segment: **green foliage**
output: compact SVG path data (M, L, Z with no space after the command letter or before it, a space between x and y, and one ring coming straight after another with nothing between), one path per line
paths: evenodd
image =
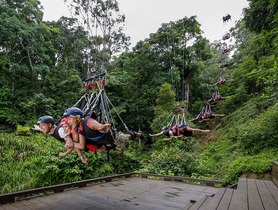
M36 186L38 179L38 172L36 167L25 168L26 164L32 162L36 159L38 155L42 155L44 152L42 148L37 143L37 139L33 137L23 137L17 136L13 134L0 134L0 156L1 164L0 171L1 175L0 179L1 193L5 193L22 190L34 187Z
M143 161L143 169L138 170L141 172L145 172L165 175L180 176L190 176L192 172L192 165L196 157L195 155L188 152L188 148L184 147L185 142L181 141L179 142L175 142L175 144L169 145L160 149L161 148L156 148L156 149L153 153L152 151L151 157L144 163ZM169 143L171 142L166 142Z
M0 134L0 158L1 164L0 171L1 175L0 180L0 194L5 193L29 189L39 187L54 185L92 178L136 171L140 166L139 162L142 160L141 154L143 150L142 146L138 146L138 142L131 142L131 148L126 152L123 160L118 159L117 154L111 150L110 154L110 161L107 161L106 153L97 152L97 156L90 152L83 152L84 154L89 160L89 164L83 164L78 156L74 151L65 158L58 157L59 152L66 150L61 142L58 141L51 137L45 137L41 134L29 136L20 136L13 134ZM132 154L138 154L133 156Z
M16 134L21 135L31 135L31 131L30 127L25 126L17 125L16 132Z
M277 103L278 97L278 70L277 72L278 66L278 58L276 57L277 58L269 57L272 59L269 61L273 63L265 69L268 73L262 78L264 82L264 92L262 100L264 100L266 104L268 104L273 105Z
M227 168L225 174L225 180L229 183L235 183L237 182L239 177L244 174L255 174L258 178L262 177L266 173L271 173L271 167L273 162L277 160L278 151L277 147L276 149L265 150L256 155L244 156L240 157L236 159L226 166Z
M172 89L172 86L168 83L166 83L162 85L160 90L159 93L158 97L156 101L156 106L154 111L156 117L161 115L165 113L166 112L172 111L174 106L175 100L175 94Z
M193 167L193 177L211 179L220 179L225 180L229 183L232 184L236 182L239 176L246 173L251 173L255 174L259 177L266 173L270 173L272 162L277 159L277 106L274 106L261 113L259 107L260 98L255 98L228 116L223 127L216 132L217 140L202 149Z
M250 73L256 71L257 67L257 64L253 57L248 57L244 59L244 60L232 73L232 75L234 79L234 83L238 84L243 85L245 89L250 88L254 89L253 90L249 90L249 92L255 92L254 88L256 87L256 76L253 74ZM242 75L247 75L246 77L242 77Z
M238 156L237 151L235 150L232 142L225 138L221 138L220 133L219 134L219 140L215 142L212 143L206 147L199 151L201 153L196 157L198 157L194 163L195 164L191 167L193 172L192 176L196 178L213 179L217 179L224 180L225 169L228 163L232 160Z
M268 109L264 112L260 113L256 118L249 121L248 124L244 124L239 131L238 136L239 143L241 148L242 148L249 154L256 154L261 151L262 148L266 149L269 148L273 148L277 147L278 137L278 106L273 106Z
M246 27L252 31L259 33L264 30L270 30L277 26L277 18L278 6L277 1L273 0L249 0L250 4L249 8L246 8L244 12L245 13L244 18L246 22Z
M224 101L225 105L226 106L233 103L233 104L237 109L228 115L226 119L226 125L228 130L235 130L239 129L238 127L247 122L249 123L251 119L253 119L257 117L260 111L258 107L258 102L257 98L250 99L249 101L241 105L242 101L240 101L240 95L238 98L235 94L234 96Z

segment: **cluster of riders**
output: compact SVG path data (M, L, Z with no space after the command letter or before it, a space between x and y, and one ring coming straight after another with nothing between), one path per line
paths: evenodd
M121 147L128 144L128 142L138 138L144 144L147 140L144 134L140 131L137 132L130 130L125 134L115 129L108 123L104 124L100 123L93 117L91 117L95 115L88 114L84 116L82 110L76 107L72 107L65 110L63 117L57 124L51 116L43 116L38 119L38 125L34 125L34 130L37 130L54 137L58 140L64 142L67 149L67 151L59 154L60 157L64 157L70 153L75 150L83 163L87 163L88 159L82 154L83 150L88 150L93 152L100 151L106 151L115 150L118 154L121 159L123 156L123 150Z
M182 123L181 124L172 126L164 126L162 127L162 131L159 133L154 134L150 134L150 136L154 136L152 137L164 135L167 136L163 139L166 140L171 140L180 139L184 141L188 140L188 138L192 136L194 131L201 132L210 132L210 130L204 130L195 128L191 128L189 125Z
M85 158L84 151L89 151L93 152L102 151L108 151L113 150L117 152L119 158L123 158L123 151L122 147L127 145L131 141L137 139L142 143L146 143L147 139L142 131L135 131L129 130L126 134L116 130L108 123L102 124L95 119L94 114L86 114L85 117L82 110L76 107L72 107L65 110L62 119L58 122L56 124L52 116L43 116L39 118L37 123L33 129L44 133L51 136L65 144L66 150L65 152L59 152L59 157L65 157L73 151L76 151L80 159L84 164L88 163L88 158ZM208 132L211 130L204 130L190 127L189 125L183 123L173 126L163 126L162 131L156 134L150 134L151 137L165 135L164 140L175 140L180 139L185 141L194 134L192 132Z
M49 135L64 143L67 150L59 153L59 157L65 157L73 151L76 151L80 159L84 163L88 163L88 159L84 156L84 150L93 152L102 151L108 151L113 150L117 152L119 158L123 158L123 147L128 145L130 141L137 139L142 143L146 143L147 139L142 131L135 132L137 131L128 130L126 134L117 130L109 123L101 123L97 121L97 118L94 112L90 112L86 114L78 107L70 107L64 111L62 119L55 123L53 117L49 116L43 116L38 119L38 124L34 126L33 130L39 131ZM154 137L163 135L165 136L164 140L176 140L180 139L184 141L188 140L188 138L192 136L194 132L208 132L211 130L204 130L196 128L191 128L187 123L182 123L169 126L163 126L161 133L151 134L149 136ZM223 99L224 97L220 96L219 92L215 92L210 100L205 102L201 113L194 119L191 121L198 119L199 122L211 119L217 116L223 116L225 115L215 114L211 111L210 103ZM184 112L184 108L180 108L177 112Z
M123 147L128 145L130 141L137 139L142 143L146 143L147 139L142 131L135 131L129 130L125 133L119 131L109 123L102 123L98 122L96 114L94 112L84 113L79 107L70 107L64 111L62 119L55 123L53 117L49 116L43 116L38 119L38 124L34 126L33 130L39 131L49 135L64 143L67 151L58 153L60 157L65 157L73 151L76 151L80 159L84 163L88 163L88 158L85 158L84 151L89 151L93 152L102 151L108 151L113 150L117 152L119 158L123 158ZM211 130L204 130L196 128L191 128L187 123L181 123L170 126L163 126L163 127L160 133L152 134L148 135L152 137L164 135L165 136L164 140L176 140L180 139L184 141L188 140L188 138L192 136L194 132L208 132ZM198 120L201 122L208 120L217 116L225 116L221 114L216 114L212 112L210 105L224 99L220 94L217 90L209 100L205 102L201 112L196 118L190 121ZM185 112L185 107L182 107L174 111L180 114ZM219 84L224 84L226 81L224 77L221 77L221 81L218 81Z

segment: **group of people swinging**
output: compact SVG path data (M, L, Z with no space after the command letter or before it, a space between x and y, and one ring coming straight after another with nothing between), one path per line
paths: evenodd
M152 134L149 135L153 137L158 136L164 135L167 137L163 139L166 140L173 140L180 139L184 141L188 140L188 138L192 136L194 131L201 132L210 132L210 130L204 130L195 128L191 128L189 125L182 123L181 124L172 126L164 126L163 125L162 130L160 133Z
M88 114L84 116L83 112L79 108L75 107L72 107L65 110L63 117L57 125L55 124L54 119L50 116L44 116L40 117L38 121L38 125L34 125L34 130L37 130L54 137L58 140L64 142L67 149L67 152L60 152L59 155L60 157L64 157L70 153L75 150L83 163L87 163L88 159L81 153L86 149L93 152L100 151L106 151L115 150L118 154L121 159L123 156L123 150L121 147L128 144L129 141L139 138L142 143L146 142L147 140L143 133L140 131L137 132L129 130L127 135L115 129L108 123L102 124L92 117L93 115Z

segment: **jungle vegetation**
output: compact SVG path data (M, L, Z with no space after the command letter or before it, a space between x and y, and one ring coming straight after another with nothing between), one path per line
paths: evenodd
M105 0L92 0L90 5L78 0L65 1L73 5L74 18L62 17L56 22L43 22L43 11L38 0L0 0L0 129L0 193L5 193L98 177L135 171L169 175L225 180L230 184L236 183L239 177L251 175L260 178L270 178L272 162L278 160L278 26L278 4L276 0L249 0L249 7L244 9L244 17L229 31L235 40L232 54L221 54L222 40L211 43L202 35L200 25L194 16L162 24L160 28L146 39L138 42L135 47L129 49L129 37L123 33L123 25L125 18L120 12L117 1ZM89 164L82 164L75 152L64 158L59 158L58 153L65 149L63 144L53 138L31 130L40 115L50 115L59 120L65 109L73 105L84 93L84 80L103 70L106 70L106 93L128 127L134 130L141 129L148 137L148 141L145 145L134 141L125 148L124 159L119 160L116 154L111 152L111 158L107 162L106 153L86 153L89 159ZM173 107L185 104L187 120L190 126L212 130L204 134L196 134L187 141L164 141L162 137L149 137L148 134L160 132L162 126L167 124L173 115ZM204 101L210 98L220 75L227 79L227 83L218 87L220 92L226 98L213 106L213 112L226 115L203 123L191 122L199 113ZM224 68L219 68L223 59L230 64ZM118 129L124 131L124 127L119 121ZM99 33L93 34L95 27L100 29ZM79 15L87 18L80 20Z

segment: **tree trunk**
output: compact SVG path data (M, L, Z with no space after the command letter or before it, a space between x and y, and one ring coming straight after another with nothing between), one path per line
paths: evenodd
M187 76L183 81L183 93L184 99L182 100L186 100L185 113L188 111L189 99L189 81Z

